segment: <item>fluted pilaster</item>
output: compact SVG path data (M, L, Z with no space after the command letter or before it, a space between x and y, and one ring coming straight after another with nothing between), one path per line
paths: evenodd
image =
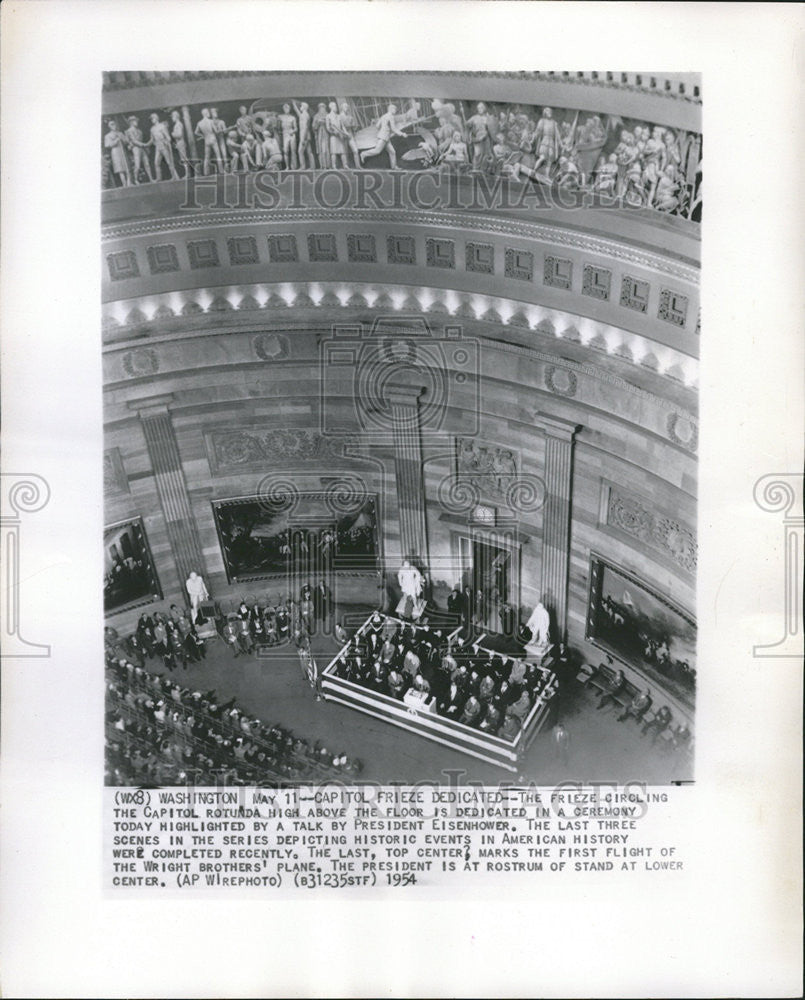
M404 558L410 557L423 569L429 565L419 406L419 399L423 392L423 388L403 385L388 386L387 395L391 411L395 457L395 464L402 553Z
M559 641L566 640L569 551L572 498L573 448L575 435L581 426L562 419L539 413L535 423L544 431L546 439L544 477L546 493L544 511L543 536L542 598L544 604L553 613Z
M177 442L168 406L171 396L163 396L157 398L129 403L130 407L137 410L142 426L171 548L182 585L192 571L206 575L200 542L183 471Z

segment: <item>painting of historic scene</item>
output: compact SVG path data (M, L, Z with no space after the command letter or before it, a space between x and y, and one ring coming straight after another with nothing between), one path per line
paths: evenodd
M162 593L152 560L141 518L131 520L107 527L104 532L104 601L105 613L117 612L162 598Z
M644 673L649 678L692 706L694 700L696 676L696 625L694 620L637 579L597 558L593 558L591 569L591 588L588 618L588 638Z
M273 493L270 497L247 497L214 502L213 508L226 570L230 582L253 580L292 573L313 579L340 570L377 570L378 552L375 497L359 496L347 504L340 504L337 497L325 492Z

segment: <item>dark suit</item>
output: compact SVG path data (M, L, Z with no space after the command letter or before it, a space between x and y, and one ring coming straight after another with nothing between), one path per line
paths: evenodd
M462 595L459 591L454 589L448 596L447 601L447 606L448 612L456 622L460 621L464 612L464 599Z
M332 600L329 588L323 582L317 585L313 593L313 600L315 613L317 618L324 620L329 617L332 609Z

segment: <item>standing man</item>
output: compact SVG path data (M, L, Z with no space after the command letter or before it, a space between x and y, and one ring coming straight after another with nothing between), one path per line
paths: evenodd
M332 600L330 591L323 579L316 586L313 597L314 610L317 618L324 622L328 620L332 610Z
M317 111L312 120L312 129L315 136L316 147L316 151L319 163L319 169L329 169L331 164L330 158L329 139L326 123L327 119L327 109L324 103L319 103Z
M244 138L248 135L252 135L254 130L254 123L252 117L248 114L246 106L239 106L239 116L236 121L236 128L239 135Z
M225 121L219 118L217 108L211 107L210 114L216 139L224 165L226 165L226 150L225 135L228 130Z
M569 762L570 740L570 735L568 731L560 721L553 728L551 737L555 756L561 760L562 763L566 768Z
M356 169L360 169L361 165L361 161L359 151L354 137L357 127L357 123L350 109L348 101L343 101L340 106L339 117L345 141L352 153Z
M315 169L315 160L313 152L311 120L309 105L305 102L298 103L293 100L293 104L298 120L298 154L300 169Z
M151 113L150 118L151 125L149 143L154 145L154 168L157 182L162 179L161 164L164 162L173 180L179 179L174 163L170 132L166 123L161 121L156 113Z
M480 171L486 160L491 154L491 140L488 125L488 119L486 105L482 102L477 105L476 114L471 117L467 123L469 130L469 137L472 150L472 170Z
M112 119L108 121L108 131L104 137L104 147L111 152L111 167L121 186L130 186L131 181L128 163L125 151L126 141L124 134L120 131L116 121Z
M144 168L149 181L154 182L154 177L151 169L149 157L145 151L148 144L143 141L143 134L138 125L138 118L132 115L127 118L128 126L124 134L129 147L132 151L133 157L133 173L132 178L134 185L139 184L138 176L141 168Z
M302 637L297 643L297 649L302 671L304 677L316 693L316 701L318 702L322 700L321 694L322 692L320 676L317 663L311 649L309 637Z
M202 107L201 112L202 116L195 128L195 135L204 141L203 174L208 176L210 167L211 155L215 157L218 173L224 173L223 161L218 141L216 126L211 116L210 109Z
M452 618L456 623L460 623L462 619L464 604L464 600L460 590L460 586L457 582L447 599L447 609Z
M559 156L561 144L561 137L558 125L553 119L552 109L546 106L536 129L535 140L537 159L533 169L535 175L544 163L544 174L550 176L553 167Z
M298 127L297 118L291 112L291 105L287 103L283 105L282 113L277 116L280 127L282 139L281 143L285 169L297 170L297 135Z
M377 138L375 146L360 154L360 162L364 163L365 159L374 157L387 150L392 171L397 169L396 153L390 141L393 134L402 137L406 134L395 125L395 117L397 113L397 106L389 103L387 111L378 121L377 130Z
M328 107L328 112L325 118L325 126L329 139L329 166L333 169L338 169L340 159L342 169L348 169L348 165L341 121L336 102L330 101Z

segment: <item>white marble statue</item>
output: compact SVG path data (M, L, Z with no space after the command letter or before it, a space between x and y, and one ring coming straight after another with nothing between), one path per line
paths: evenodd
M550 643L549 633L550 627L550 616L542 601L538 602L525 626L533 636L526 646L527 652L539 656L543 656L549 647Z
M404 560L402 566L398 572L398 581L403 595L415 600L421 595L423 583L423 577L417 568L411 565L408 560Z
M204 176L208 175L214 158L219 173L224 173L223 157L218 142L217 119L213 119L209 108L201 108L202 116L195 128L196 137L202 139L204 143L203 170Z
M154 168L157 182L162 179L161 166L163 162L169 171L171 178L175 180L179 179L174 163L170 132L166 123L161 121L156 113L149 115L151 125L149 142L145 145L154 145Z
M143 134L139 127L139 121L137 117L132 115L127 118L128 127L124 133L128 146L132 153L133 161L132 184L139 184L138 175L143 168L149 180L153 182L154 178L146 150L148 144L144 142Z
M191 603L192 617L195 622L200 603L209 598L209 593L204 582L203 578L194 571L191 571L186 582L186 587Z
M126 137L119 129L116 121L112 119L108 123L108 131L104 137L104 148L109 151L111 158L111 170L117 176L120 186L129 186L131 182L128 161L126 155Z

